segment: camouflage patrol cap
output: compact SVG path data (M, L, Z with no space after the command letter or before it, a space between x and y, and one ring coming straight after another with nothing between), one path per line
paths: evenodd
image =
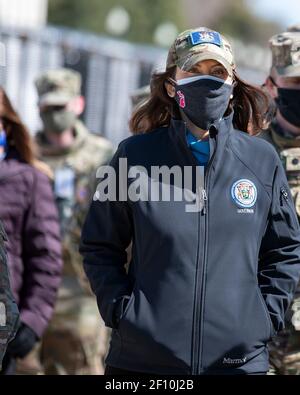
M213 59L221 63L226 69L231 76L236 66L234 61L232 48L228 40L219 33L205 27L197 27L199 28L187 30L179 34L169 51L167 62L167 68L177 65L181 69L187 71L194 65L200 61Z
M286 77L296 77L300 76L300 32L293 32L289 31L278 34L272 37L269 42L272 53L272 67L275 68L279 75Z
M73 98L81 94L81 75L77 72L70 69L63 68L55 70L50 70L44 73L37 78L35 82L39 98L39 105L63 105L69 102Z

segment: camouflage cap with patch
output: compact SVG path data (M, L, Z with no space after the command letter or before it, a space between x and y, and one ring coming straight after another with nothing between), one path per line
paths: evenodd
M199 27L199 28L187 30L179 34L169 51L167 62L167 68L177 65L181 69L187 71L193 66L200 61L213 59L221 63L226 69L231 76L236 66L234 60L232 48L228 40L221 34L205 27Z
M73 98L81 94L81 84L82 82L80 73L70 69L62 68L55 70L50 70L44 73L37 78L35 82L39 98L39 105L63 105L69 102Z
M272 53L272 67L275 68L279 75L286 77L296 77L300 76L300 32L294 31L289 31L278 34L272 37L269 42Z

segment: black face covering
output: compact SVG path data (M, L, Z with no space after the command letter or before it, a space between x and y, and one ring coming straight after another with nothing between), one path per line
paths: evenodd
M211 125L219 122L228 108L231 94L233 90L233 86L224 82L224 80L215 77L205 76L185 84L176 84L175 88L176 90L176 95L175 99L178 104L189 120L199 127L204 130L208 130Z
M297 127L300 127L300 89L294 89L278 88L278 96L275 100L276 104L281 114L288 122Z

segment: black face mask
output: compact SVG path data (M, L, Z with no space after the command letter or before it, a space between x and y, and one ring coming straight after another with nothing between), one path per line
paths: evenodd
M175 99L181 109L190 121L203 130L208 130L211 125L219 123L228 107L231 95L233 90L233 86L226 83L221 79L209 76L200 76L193 81L185 84L175 84L176 94Z
M297 127L300 127L300 89L296 89L278 88L278 96L275 101L279 110L281 114L288 122Z

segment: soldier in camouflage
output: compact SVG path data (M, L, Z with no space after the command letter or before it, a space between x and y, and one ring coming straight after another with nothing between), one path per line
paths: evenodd
M54 190L60 217L64 264L63 277L53 318L42 342L41 351L41 358L46 374L70 374L74 375L85 374L104 374L104 361L107 351L110 334L99 315L96 301L90 289L84 273L81 259L78 248L81 230L89 205L96 190L96 172L98 167L109 162L114 152L112 145L108 140L89 132L79 118L84 109L84 98L80 95L81 85L81 77L79 73L68 69L60 69L46 72L35 81L39 98L39 109L44 129L37 134L36 138L42 158L51 168L54 174Z
M272 52L272 67L268 78L265 83L265 87L276 105L276 112L274 117L267 130L263 131L260 136L271 143L276 149L281 158L284 165L291 190L295 203L299 220L300 218L300 31L297 31L296 27L290 27L288 31L272 37L270 41L270 45ZM294 374L300 375L300 283L293 302L291 305L286 317L286 328L269 344L271 369L269 374L283 374L287 375Z
M0 372L2 369L2 361L6 351L8 343L14 338L18 328L19 322L19 313L17 305L14 300L10 286L9 273L8 274L7 260L5 251L4 246L4 242L8 240L2 224L0 221Z

